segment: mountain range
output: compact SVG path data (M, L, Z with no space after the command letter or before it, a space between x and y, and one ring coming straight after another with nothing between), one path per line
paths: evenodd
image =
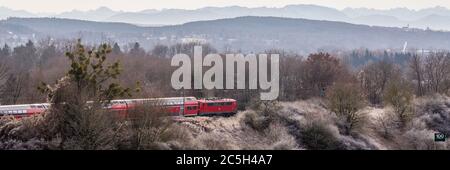
M191 10L179 9L169 9L157 10L151 9L134 12L116 11L103 7L93 10L84 11L76 10L55 14L36 14L22 10L14 10L0 6L0 19L4 19L8 17L50 17L107 22L118 22L129 23L148 26L173 25L183 24L188 22L232 18L243 16L271 16L276 17L299 18L315 20L340 21L357 24L362 24L374 26L405 27L410 27L426 29L427 28L435 30L450 30L450 10L444 7L427 8L419 10L414 10L406 8L396 8L385 10L362 8L347 8L342 10L326 7L314 5L289 5L279 8L270 8L266 7L250 8L237 6L221 7L208 7Z

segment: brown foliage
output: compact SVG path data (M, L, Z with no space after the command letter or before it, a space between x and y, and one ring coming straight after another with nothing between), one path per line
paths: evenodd
M363 116L361 112L357 112L365 106L364 100L358 87L355 83L348 83L338 82L331 87L327 92L327 97L329 104L329 109L335 113L339 118L343 120L344 124L344 132L349 135L354 129L363 124L364 114Z
M327 53L320 53L316 54L310 54L304 63L303 62L302 79L303 87L310 92L310 96L324 96L325 90L337 80L338 80L340 76L345 70L339 59L336 58Z

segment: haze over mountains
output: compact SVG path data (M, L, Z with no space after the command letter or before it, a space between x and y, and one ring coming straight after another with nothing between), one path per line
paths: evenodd
M150 27L138 26L132 24L99 22L67 19L45 18L10 18L6 20L0 21L0 44L7 43L13 46L23 44L30 39L36 42L49 37L55 40L63 40L81 38L87 43L95 44L102 42L117 42L122 46L126 46L138 41L141 45L149 51L154 45L161 44L171 45L184 42L206 42L221 50L228 50L248 52L260 52L270 49L283 49L303 54L323 50L338 51L362 48L402 50L404 42L408 42L408 48L427 49L445 49L450 50L450 32L387 27L377 27L362 25L358 25L341 22L273 17L239 17L237 18L190 22L182 25Z
M115 11L105 7L101 7L95 10L83 11L76 10L55 14L35 14L21 10L14 10L3 7L0 7L0 19L4 19L8 17L51 17L108 22L120 22L137 24L142 25L173 25L196 21L221 19L226 18L233 18L243 16L266 16L296 18L300 18L316 20L340 21L358 24L395 27L403 27L407 26L424 29L429 28L435 30L450 30L450 10L446 8L437 6L437 7L418 10L413 10L405 8L395 8L387 10L382 10L362 8L347 8L342 10L326 7L314 5L288 5L281 8L269 8L265 7L251 8L235 6L225 7L207 7L193 10L175 9L169 9L157 10L151 9L135 12Z
M364 9L366 8L337 10L332 8L313 5L289 5L282 8L250 8L234 6L228 7L208 7L195 10L168 9L164 10L146 10L138 12L132 12L114 11L108 8L104 7L88 11L73 11L56 14L35 14L21 10L12 10L4 7L0 7L0 18L9 18L0 20L0 45L6 43L12 46L24 44L29 40L37 42L43 39L64 40L81 38L87 43L95 44L103 42L117 42L122 46L127 46L137 41L148 50L158 44L171 45L184 42L206 42L221 50L238 50L246 52L258 52L270 49L282 49L302 53L314 52L318 50L349 50L359 48L401 50L406 41L409 49L441 49L450 50L450 32L444 31L434 31L438 29L450 30L450 10L442 7L414 10L399 8L387 10ZM428 27L432 29L422 29Z

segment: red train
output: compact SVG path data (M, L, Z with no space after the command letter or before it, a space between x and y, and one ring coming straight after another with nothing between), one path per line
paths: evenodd
M218 115L227 116L235 114L237 111L237 104L236 100L232 99L197 99L194 97L174 97L172 98L160 98L136 99L112 100L109 105L108 105L103 108L116 111L122 114L128 114L128 110L129 111L133 109L139 105L151 105L163 107L163 111L173 116L191 116ZM0 116L11 115L19 118L29 116L35 114L43 113L51 107L51 104L47 103L40 104L9 105L0 106Z

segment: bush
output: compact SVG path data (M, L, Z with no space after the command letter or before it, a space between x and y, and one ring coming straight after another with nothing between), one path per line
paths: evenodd
M197 141L197 147L199 147L199 149L216 150L229 150L234 148L229 144L229 143L228 139L224 139L219 135L215 135L207 133L201 135L196 139Z
M120 131L119 124L120 121L110 114L112 113L98 109L84 109L77 111L71 107L66 105L60 109L53 108L50 114L47 115L46 122L49 126L49 134L53 136L53 138L60 136L61 140L59 146L60 149L73 149L94 150L115 149L115 144L116 134Z
M129 134L129 140L130 144L128 149L146 150L151 149L162 149L160 143L164 143L170 141L175 138L172 134L174 133L173 125L174 125L170 117L164 112L162 108L157 107L149 105L142 105L138 106L129 112L129 116L126 127Z
M265 135L266 137L272 145L271 145L269 149L278 150L292 150L297 149L299 148L296 140L295 137L288 133L287 127L283 125L285 124L278 123L274 123L270 125L270 127L266 130Z
M401 128L405 128L407 125L411 120L413 115L412 108L413 93L411 92L413 91L406 82L400 79L401 80L395 81L391 81L388 85L384 95L384 102L392 107L401 127Z
M439 150L448 149L447 147L449 142L443 143L438 143L434 141L434 135L435 131L423 129L422 130L416 129L411 129L398 136L397 140L399 145L399 149L410 150Z
M303 128L301 134L301 140L302 144L306 146L307 149L316 150L330 150L343 149L340 142L331 130L324 122L318 121L313 121L309 123L304 127Z
M399 135L399 130L398 132L399 126L398 121L396 116L393 112L387 111L380 115L376 118L374 123L375 127L374 130L384 138L387 139L393 139L398 133Z
M361 95L359 88L356 85L347 83L340 83L340 82L333 85L327 92L327 97L329 104L329 109L335 113L342 122L345 134L350 134L354 130L362 125L364 121L364 116L362 112L357 112L364 107L364 99Z
M279 111L281 107L277 101L265 101L255 100L251 106L249 107L253 110L252 111L245 114L243 119L244 123L252 128L257 131L261 132L265 130L273 123L278 120L277 112Z
M416 109L417 113L417 119L425 123L428 128L445 134L448 136L450 135L450 98L448 97L438 95L434 95L434 96L427 97L423 103L419 103Z
M259 132L261 132L268 128L271 122L269 118L265 116L263 116L255 112L251 111L246 114L245 115L243 119L244 123L253 129Z

